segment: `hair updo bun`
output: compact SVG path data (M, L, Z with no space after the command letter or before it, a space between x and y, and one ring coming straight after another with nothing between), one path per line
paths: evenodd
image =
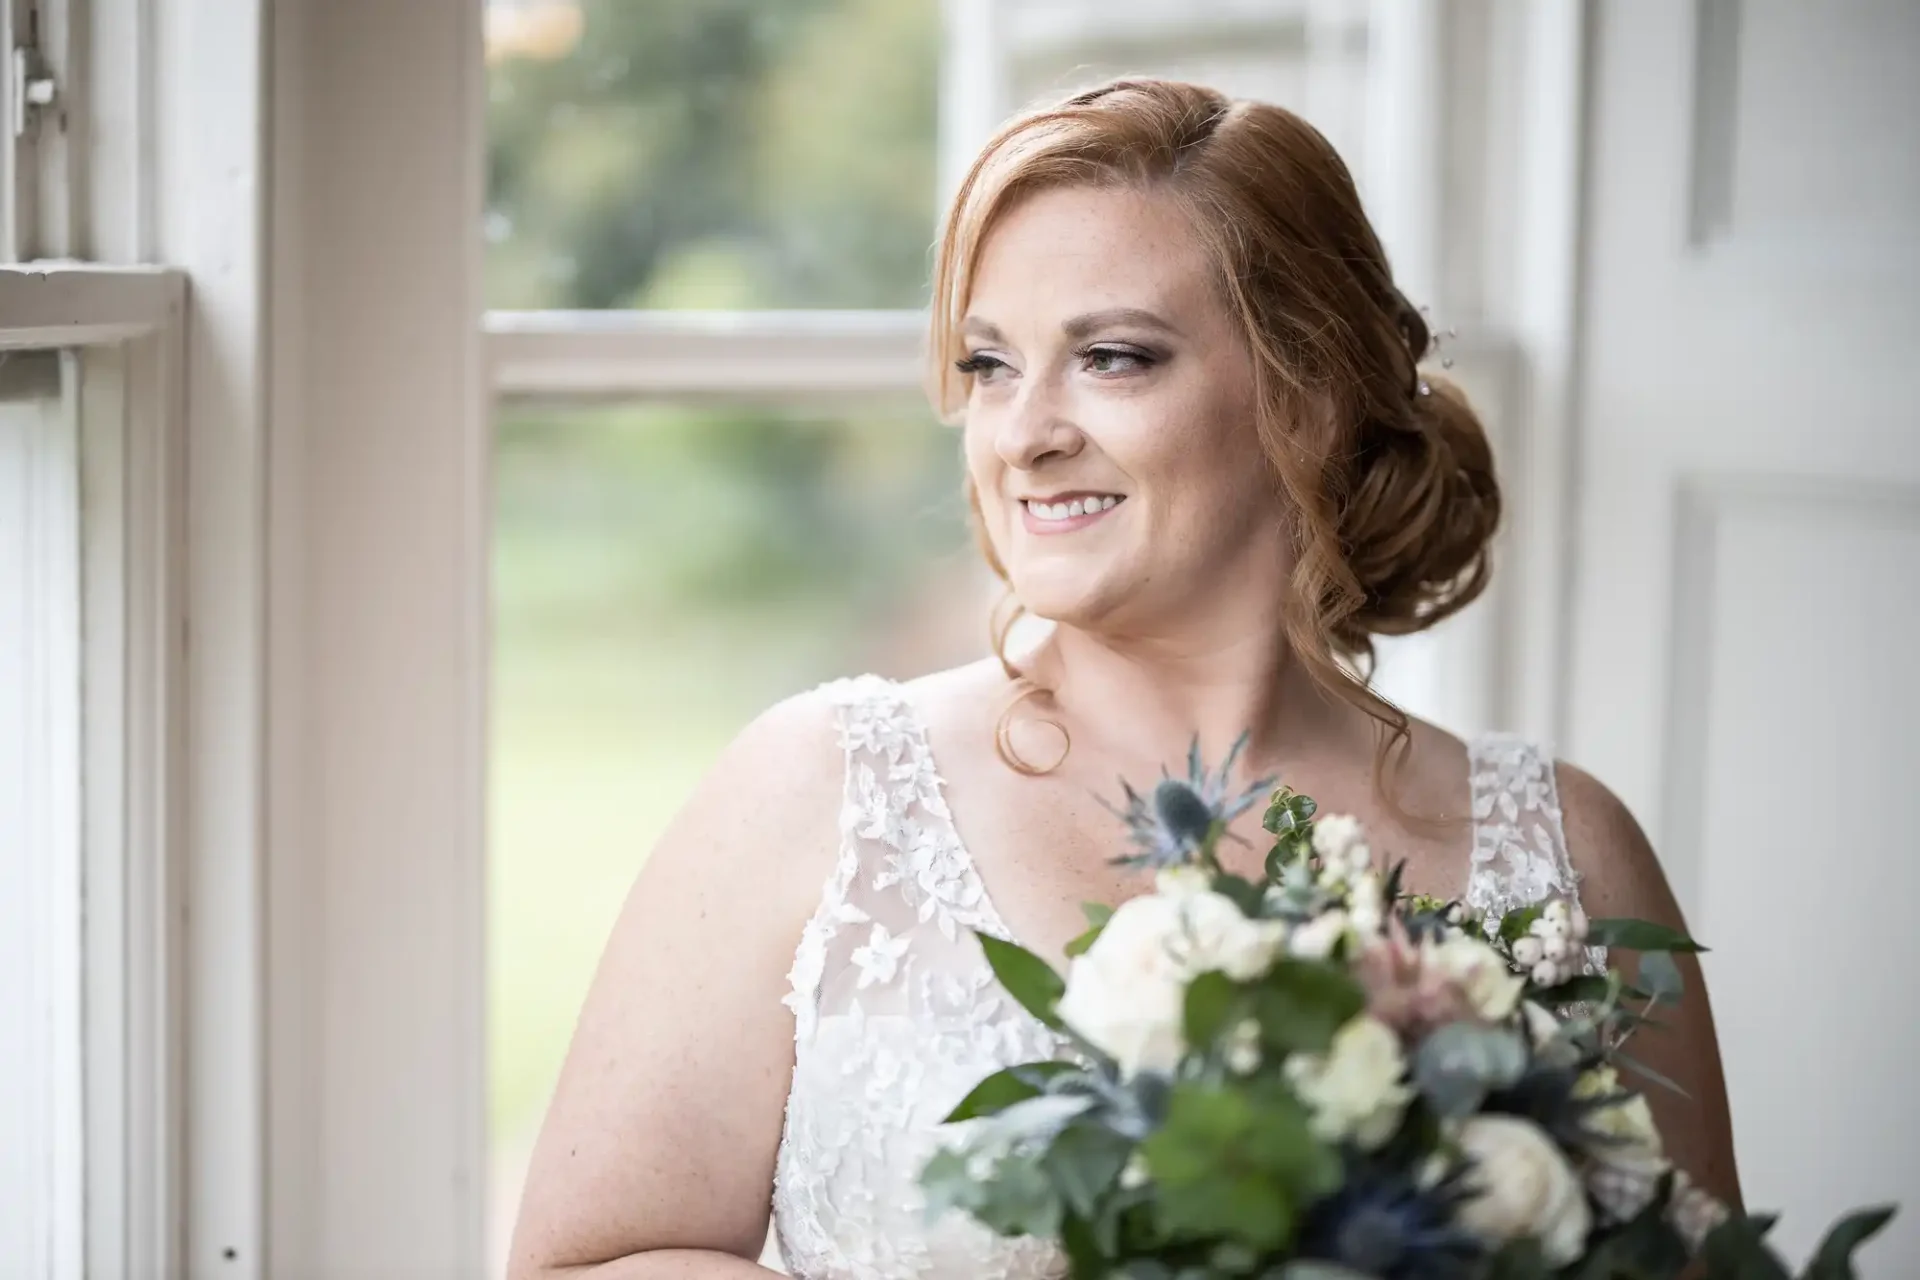
M937 410L954 417L966 402L968 380L953 364L964 352L960 333L983 244L996 223L1020 200L1040 190L1075 185L1146 189L1178 201L1214 267L1214 285L1252 356L1258 464L1267 468L1291 512L1296 555L1286 600L1287 646L1321 686L1366 710L1390 730L1380 760L1409 739L1407 716L1368 688L1373 637L1418 632L1468 605L1484 589L1501 504L1490 445L1475 413L1457 387L1418 368L1434 344L1425 320L1400 292L1344 162L1320 133L1288 110L1176 81L1127 78L1013 119L990 141L957 190L944 223L933 285L929 388Z
M1501 515L1501 501L1489 439L1471 405L1452 382L1428 375L1426 393L1414 393L1406 425L1366 431L1355 461L1353 485L1339 509L1339 537L1362 601L1342 623L1339 647L1349 652L1366 651L1370 635L1403 635L1423 630L1466 606L1482 592L1490 576L1489 549Z

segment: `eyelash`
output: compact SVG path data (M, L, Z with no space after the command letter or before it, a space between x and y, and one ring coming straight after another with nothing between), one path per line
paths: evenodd
M1157 358L1137 350L1102 344L1095 344L1074 349L1073 355L1083 361L1099 356L1133 360L1140 372L1157 363ZM980 352L955 362L955 369L964 374L977 374L997 368L1006 368L1006 362Z

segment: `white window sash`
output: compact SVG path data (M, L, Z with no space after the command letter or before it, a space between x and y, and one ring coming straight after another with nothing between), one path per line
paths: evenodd
M81 1053L81 640L78 434L63 387L61 354L34 351L0 364L0 881L0 1045L0 1100L4 1155L0 1157L0 1254L29 1276L79 1277L85 1191L79 1154L83 1113Z
M600 398L773 400L784 403L830 397L914 393L924 386L926 315L917 311L817 311L738 312L610 311L492 312L486 318L486 354L492 391L497 397L584 399Z
M55 1204L53 1249L34 1275L170 1275L180 1270L184 1134L181 881L186 859L183 502L180 396L184 280L158 268L0 267L0 350L58 350L63 374L59 400L73 454L63 465L75 484L66 543L46 540L26 553L32 570L71 595L71 610L44 609L39 643L49 663L71 663L47 688L68 691L74 739L57 753L72 783L45 787L55 838L71 842L73 893L84 894L85 913L72 913L74 934L48 950L76 957L70 988L57 994L73 1025L47 1062L81 1087L58 1121L57 1186L76 1200L72 1211Z

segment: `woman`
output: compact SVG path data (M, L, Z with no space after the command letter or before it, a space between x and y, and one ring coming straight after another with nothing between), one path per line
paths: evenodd
M1041 1242L995 1240L964 1218L925 1223L915 1181L942 1114L989 1070L1059 1050L1050 1033L997 992L970 929L1009 936L1054 959L1083 927L1081 902L1115 903L1148 887L1145 875L1111 866L1120 829L1095 798L1180 758L1195 734L1214 759L1250 729L1249 766L1361 817L1421 890L1498 909L1575 889L1589 912L1680 922L1658 862L1630 815L1600 783L1510 737L1468 744L1395 711L1345 672L1376 635L1418 632L1469 602L1483 586L1499 502L1486 435L1457 390L1418 371L1428 327L1397 289L1344 166L1322 137L1288 112L1179 83L1124 80L1015 121L988 145L956 197L943 231L933 304L934 396L963 423L969 492L986 556L1025 609L1055 625L1033 650L896 685L870 677L836 684L772 708L732 744L649 859L610 941L535 1153L513 1251L515 1277L755 1274L771 1208L788 1267L798 1276L1006 1276L1048 1273L1059 1261ZM1737 1200L1723 1082L1704 988L1689 962L1691 996L1673 1028L1646 1038L1644 1056L1691 1097L1652 1093L1673 1156L1719 1195ZM1258 874L1257 811L1225 860Z

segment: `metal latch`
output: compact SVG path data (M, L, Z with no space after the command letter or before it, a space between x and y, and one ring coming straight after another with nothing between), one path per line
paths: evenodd
M12 52L11 81L13 96L11 116L13 137L18 138L24 135L34 115L53 104L57 96L56 82L46 70L36 45L29 43L14 46Z

